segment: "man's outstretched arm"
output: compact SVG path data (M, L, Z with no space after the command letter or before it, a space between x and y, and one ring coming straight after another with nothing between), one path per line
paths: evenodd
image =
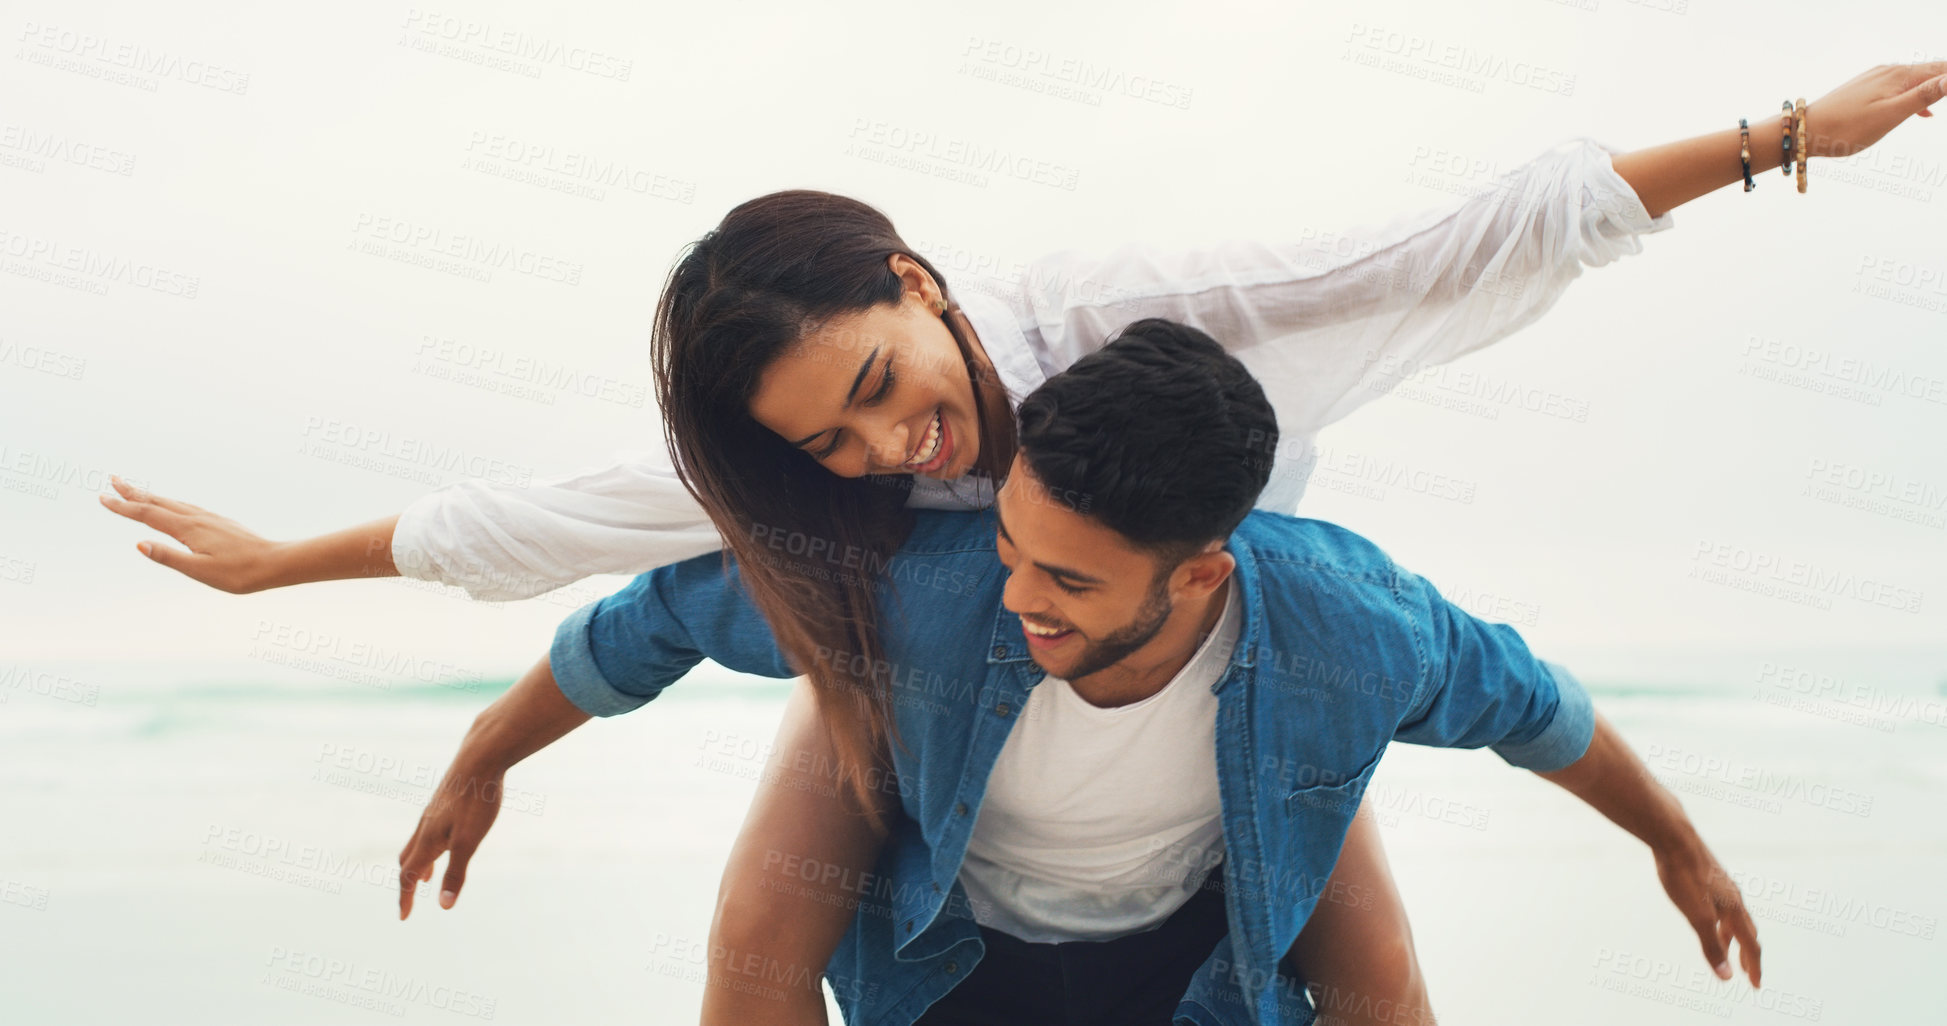
M1512 626L1481 621L1446 600L1426 580L1401 570L1397 580L1404 607L1415 622L1427 654L1423 687L1394 735L1401 741L1450 747L1492 747L1504 760L1556 782L1650 846L1664 890L1696 932L1709 964L1721 979L1731 979L1728 951L1732 939L1739 941L1741 961L1754 987L1761 977L1756 931L1737 887L1704 844L1676 798L1656 781L1611 725L1595 711L1587 692L1567 669L1537 658Z
M1761 953L1754 925L1737 886L1708 849L1674 795L1656 781L1612 725L1598 711L1592 741L1583 757L1563 769L1536 773L1561 786L1649 846L1666 893L1696 931L1706 957L1719 977L1728 981L1733 975L1729 960L1730 941L1737 940L1740 963L1754 988L1761 981Z
M549 658L543 657L512 687L477 716L454 759L423 812L417 828L400 855L400 918L405 919L411 911L416 884L430 878L439 855L452 851L439 896L442 907L451 909L464 882L467 864L497 816L505 774L514 765L592 718L564 697L551 674Z

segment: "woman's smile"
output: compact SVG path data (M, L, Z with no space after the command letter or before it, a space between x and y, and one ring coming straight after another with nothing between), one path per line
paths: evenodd
M943 406L936 409L928 420L925 432L914 453L899 468L915 474L924 475L936 473L949 463L954 453L952 434Z

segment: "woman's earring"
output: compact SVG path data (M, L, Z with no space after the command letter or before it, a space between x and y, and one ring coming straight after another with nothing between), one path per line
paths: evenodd
M937 314L943 315L947 309L947 302L943 299L936 299L931 304L933 311Z

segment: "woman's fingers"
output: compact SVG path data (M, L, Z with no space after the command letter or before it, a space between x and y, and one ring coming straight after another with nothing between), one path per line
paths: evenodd
M201 579L195 571L194 564L198 557L191 552L155 542L146 540L137 543L138 550L154 562L199 580Z
M163 532L179 540L189 522L183 514L146 502L103 495L99 499L105 507L118 514Z
M1898 98L1901 104L1924 116L1931 115L1927 109L1947 95L1947 76L1935 71L1931 73L1920 69L1938 69L1940 64L1911 66L1919 81Z

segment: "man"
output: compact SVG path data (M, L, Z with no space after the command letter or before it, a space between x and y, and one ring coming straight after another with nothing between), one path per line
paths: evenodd
M1033 393L1021 406L1020 452L991 513L924 514L888 568L882 628L900 807L877 864L889 908L860 907L826 967L850 1023L1105 1022L1306 1023L1313 1012L1280 967L1326 883L1367 782L1391 740L1455 747L1486 747L1568 789L1652 847L1665 889L1690 921L1721 977L1732 935L1754 986L1760 976L1755 931L1737 892L1670 794L1655 783L1565 670L1535 658L1511 627L1476 621L1364 540L1333 525L1251 510L1276 453L1277 425L1261 390L1237 361L1195 328L1143 320ZM639 707L705 657L746 672L793 675L738 581L715 554L655 571L563 623L550 658L554 682L575 707L560 723ZM502 769L559 734L545 723L518 737L480 742ZM440 838L402 854L402 886L428 876Z

